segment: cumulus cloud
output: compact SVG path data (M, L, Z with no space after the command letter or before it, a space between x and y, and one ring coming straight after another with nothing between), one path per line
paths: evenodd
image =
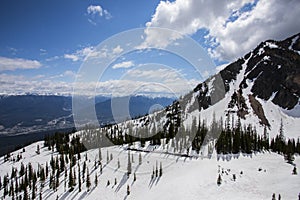
M90 46L89 47L81 48L83 49L75 50L77 51L71 54L66 54L65 53L64 58L68 59L71 59L73 62L80 61L84 60L84 58L93 52L94 47Z
M118 63L112 66L113 69L128 68L132 67L133 65L134 67L134 62L132 61L123 61L125 62Z
M17 69L37 69L41 67L42 65L39 61L35 60L31 60L19 58L14 58L0 57L0 71L13 71Z
M87 57L92 58L92 57L97 59L100 58L111 58L116 56L120 54L124 51L120 46L121 45L118 45L110 49L106 48L108 47L104 47L101 49L97 49L96 47L92 46L90 46L79 49L72 53L64 54L64 56L62 56L66 59L69 59L73 61L73 62L80 61L84 61ZM49 61L53 60L50 57Z
M246 0L238 1L230 0L226 1L212 0L201 1L195 0L177 0L173 2L165 1L160 1L150 22L146 23L146 27L160 27L173 29L187 35L193 35L202 28L208 31L206 38L208 45L212 47L208 49L210 54L217 59L230 61L241 56L253 48L262 41L268 39L283 39L298 32L297 20L300 14L300 1L296 0L289 0L285 1L277 0ZM166 35L151 31L145 31L147 43L156 43L157 34L159 34L163 42L172 42L178 38L175 36Z
M88 14L99 14L101 17L103 14L103 10L101 6L99 5L90 5L87 9Z
M104 9L99 5L92 5L88 6L87 10L87 14L91 16L94 19L89 18L88 20L91 24L96 25L95 19L97 16L100 17L105 17L105 19L110 19L112 16L108 10Z

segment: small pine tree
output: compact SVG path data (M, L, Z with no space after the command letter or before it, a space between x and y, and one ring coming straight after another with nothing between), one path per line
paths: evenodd
M273 193L272 198L272 200L276 200L275 193Z
M279 137L281 141L284 141L284 137L283 128L283 124L282 117L280 121L279 133Z
M86 182L87 191L89 192L90 190L91 182L90 181L89 170L87 167L87 171Z
M153 171L151 177L151 179L154 179L155 175L154 165L153 167Z
M32 199L35 199L36 195L36 194L35 191L36 193L36 188L35 181L33 181L32 188Z
M128 150L128 160L127 173L128 177L131 173L131 169L132 171L131 166L130 153Z
M296 166L294 166L293 171L292 175L293 173L293 175L297 175L297 170Z
M42 200L42 191L40 191L39 196L39 200Z
M222 182L221 175L219 174L217 181L217 185L220 186Z
M162 162L160 162L159 177L160 176L161 178L162 174Z
M78 162L78 182L79 192L81 192L81 186L82 186L80 172L80 166Z
M128 184L127 187L127 195L130 195L130 188Z
M98 183L97 171L95 174L95 187L97 187Z
M83 167L82 175L83 183L85 181L85 177L86 167L86 163L84 160Z
M107 165L109 162L109 153L107 149Z
M155 175L157 178L158 176L158 167L157 164L158 166L157 162L156 160L156 162Z
M142 163L142 157L140 152L139 154L139 165L143 164Z
M36 153L39 154L40 154L40 148L38 144L37 147Z
M67 177L67 168L65 167L64 181L64 191L66 191Z

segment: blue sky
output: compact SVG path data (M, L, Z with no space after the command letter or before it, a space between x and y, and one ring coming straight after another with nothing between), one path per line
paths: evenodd
M71 94L74 80L79 77L77 73L88 54L96 50L97 45L114 35L131 29L142 28L160 27L175 30L186 36L192 37L206 52L215 65L220 65L234 60L252 49L260 42L267 39L282 39L298 32L295 21L299 15L299 1L292 0L287 3L277 0L250 0L221 2L216 0L205 1L187 0L166 1L152 0L113 0L90 1L86 0L29 0L25 1L5 0L0 2L0 79L1 83L0 94L47 93ZM161 76L160 84L169 84L171 80L175 80L178 90L174 93L181 94L187 91L185 83L192 87L214 72L214 65L211 70L196 76L194 67L185 60L171 53L160 50L147 51L140 52L136 51L122 56L112 63L101 80L104 83L99 85L99 94L108 95L111 90L120 90L120 96L127 93L126 87L131 87L134 81L138 82L142 85L146 78L142 76L138 79L128 80L117 83L123 77L129 77L141 70L147 71L147 77L151 73L156 76ZM145 40L150 46L154 46L175 44L178 38L173 38L166 34L145 33ZM153 88L158 94L162 95L167 91ZM161 72L168 74L169 81ZM180 76L182 77L181 82L176 79ZM183 87L178 87L180 82ZM140 66L146 66L143 70ZM122 89L118 84L123 85ZM152 68L149 63L153 63Z

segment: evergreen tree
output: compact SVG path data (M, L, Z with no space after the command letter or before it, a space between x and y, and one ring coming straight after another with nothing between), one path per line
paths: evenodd
M39 200L42 200L42 189L39 194Z
M49 182L49 188L52 189L54 188L54 180L52 172L50 175Z
M37 182L33 181L32 188L32 199L35 199L36 196L36 192L35 194L36 190L36 183Z
M79 192L81 192L81 186L82 186L80 172L80 165L78 162L78 182Z
M132 170L131 167L131 162L130 155L130 151L128 151L128 160L127 173L128 177L130 175Z
M72 186L74 186L74 182L72 169L72 165L70 164L69 179L68 183L68 187L70 192L73 191L74 187Z
M21 165L19 173L20 177L24 175L25 173L25 168L23 163L21 163Z
M293 175L297 175L297 170L296 166L294 166L293 171L292 175L293 173Z
M140 152L139 154L139 165L143 164L142 163L142 156Z
M86 167L86 163L84 160L83 166L82 177L84 183L85 181L85 175Z
M47 161L46 163L46 177L48 177L49 170L48 163Z
M162 174L162 162L160 162L159 177L160 176L161 178Z
M155 175L157 178L158 176L158 165L156 160L156 162Z
M87 167L87 171L86 182L86 186L88 193L90 190L91 182L90 181L89 170Z
M281 119L279 131L279 137L281 141L284 141L284 135L283 122L282 117Z
M109 153L107 149L107 165L109 162Z
M97 162L95 158L94 165L95 171L97 168Z
M56 175L55 189L57 192L57 188L59 187L59 174L60 176L59 170L57 170Z
M220 173L217 180L217 185L220 186L222 182L222 179Z
M74 169L73 174L73 180L74 180L73 184L75 187L76 183L76 173Z
M27 189L26 187L24 190L23 196L23 200L28 200L28 196Z
M130 188L128 184L127 187L127 195L130 195Z
M95 182L94 180L95 184L95 187L97 187L98 183L97 171L95 174Z
M38 144L37 147L36 153L39 154L40 154L40 148Z
M15 190L16 196L19 191L19 188L18 179L16 177L15 182Z

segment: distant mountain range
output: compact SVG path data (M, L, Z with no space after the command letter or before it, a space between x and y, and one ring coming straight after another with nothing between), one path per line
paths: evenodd
M15 96L0 96L0 134L10 134L25 133L61 129L70 128L74 127L72 112L72 97L64 96L38 95L19 95ZM164 107L172 103L174 99L170 98L153 98L142 96L130 96L129 107L131 118L147 114L152 105L158 104ZM111 109L111 99L108 97L99 96L95 98L95 106L98 119L101 124L114 123L114 121ZM82 103L84 103L86 97L82 97Z

